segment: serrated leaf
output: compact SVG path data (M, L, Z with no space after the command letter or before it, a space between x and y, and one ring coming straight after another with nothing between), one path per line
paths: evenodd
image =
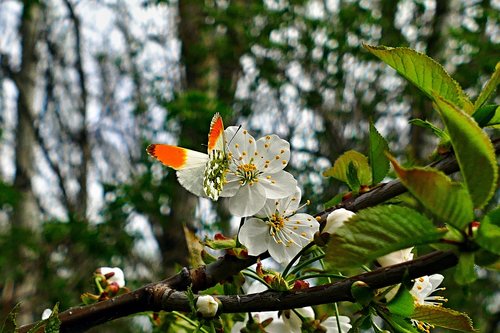
M466 187L470 195L475 208L482 208L489 200L493 194L496 187L498 172L498 168L496 160L495 151L489 138L471 117L446 100L445 100L435 94L435 104L448 130L453 148L465 182Z
M491 77L484 87L481 91L480 94L476 100L474 104L474 110L478 110L489 98L494 91L495 91L497 87L500 83L500 62L498 62L495 67L495 70Z
M370 52L379 58L394 69L403 76L414 84L430 98L433 99L432 91L462 108L470 114L474 111L473 105L458 83L451 77L441 65L431 58L426 55L411 49L402 47L395 48L382 46L372 46L364 44L363 46Z
M380 182L384 179L387 174L389 170L389 162L385 154L389 151L388 143L378 131L372 122L370 122L369 145L369 160L371 168L372 174L372 183L376 184Z
M417 305L411 319L413 319L444 328L466 332L476 332L473 326L472 321L467 314L439 306L423 305Z
M399 315L405 317L411 317L414 311L415 307L415 302L413 297L409 291L405 287L400 287L396 295L386 306L389 311L393 314Z
M494 210L489 212L482 220L477 234L476 241L481 247L485 249L498 255L500 255L500 206Z
M17 303L7 316L2 326L1 333L7 333L14 332L17 328L16 318L19 311L20 305L20 303Z
M346 152L338 158L335 162L333 167L327 170L322 174L326 177L332 177L337 179L343 182L348 183L348 176L349 164L352 163L355 167L357 171L357 176L359 181L361 185L367 185L371 184L371 170L368 162L368 158L364 155L354 150L351 150Z
M426 120L425 121L421 119L413 119L409 121L410 124L429 129L438 137L443 141L449 141L449 137L447 133L433 124Z
M431 168L422 168L418 167L406 169L401 167L394 158L390 158L391 162L398 177L411 194L415 196L424 206L443 221L461 230L473 219L473 206L469 194L461 183L454 182L446 175L442 172Z
M455 280L458 284L463 285L469 284L473 282L477 279L477 274L474 268L475 262L475 254L472 252L461 252L459 258L458 264L455 269L454 276Z
M374 260L379 257L394 251L416 245L432 243L440 238L443 232L436 229L428 218L412 209L393 205L374 207L362 210L350 219L331 236L327 250L326 257L329 264L339 270L358 266Z

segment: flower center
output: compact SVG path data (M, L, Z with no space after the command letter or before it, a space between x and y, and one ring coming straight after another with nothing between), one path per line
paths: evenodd
M280 232L283 228L285 224L285 220L279 213L275 213L270 216L268 223L270 227L270 233L273 237L277 232Z
M236 174L240 179L240 185L244 185L248 183L251 185L258 180L257 176L261 173L257 170L257 167L250 160L250 163L245 164L241 164L237 166Z

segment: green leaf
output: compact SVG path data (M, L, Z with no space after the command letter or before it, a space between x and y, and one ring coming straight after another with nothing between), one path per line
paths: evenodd
M481 222L476 238L476 242L483 248L500 256L500 207L497 207L495 210L491 211L485 216Z
M20 303L17 303L11 311L10 311L5 320L0 331L2 333L7 333L14 332L17 328L16 318L19 311L20 305Z
M326 177L332 177L337 179L343 182L348 183L349 164L352 163L356 169L358 179L361 185L367 185L371 184L371 170L368 162L368 158L364 155L354 150L351 150L346 152L338 158L335 162L333 167L327 170L322 174Z
M459 109L454 105L436 95L435 98L435 104L448 130L458 163L467 188L475 208L482 208L489 200L493 194L496 187L498 172L498 168L496 160L495 151L489 138L471 117Z
M389 170L389 162L385 153L389 151L388 143L378 131L372 122L370 122L369 147L369 161L371 166L372 176L372 183L376 184L382 181L387 174Z
M396 295L387 305L387 309L393 314L399 315L405 317L411 317L414 311L415 307L415 302L413 297L409 291L405 287L400 287Z
M434 100L433 92L457 105L470 114L474 111L473 105L458 83L451 77L441 65L431 58L426 55L411 49L400 47L396 48L381 46L372 46L364 44L363 46L370 52L392 67L399 73L414 84L430 98Z
M500 128L500 106L498 105L494 105L497 107L494 109L494 113L491 117L491 118L485 126L487 126L495 128ZM481 108L476 112L478 112L483 108ZM489 106L484 106L487 107Z
M60 328L61 322L58 317L58 304L56 304L52 310L52 312L50 316L47 320L44 332L47 333L58 333Z
M413 319L437 326L453 330L457 330L467 332L475 332L472 322L468 315L457 311L439 306L423 305L417 305L411 319Z
M347 184L349 188L353 191L358 192L361 186L360 179L359 181L357 169L355 165L351 160L348 165L347 176Z
M450 139L447 133L443 130L437 127L433 124L426 120L425 121L421 119L413 119L409 121L410 124L418 126L424 128L430 129L435 135L441 139L441 140L446 142L450 140Z
M491 77L482 90L479 95L474 104L474 110L478 110L489 98L491 95L495 90L500 83L500 62L498 62L495 67L495 70Z
M431 168L422 168L418 167L405 169L400 166L395 159L391 158L391 162L398 177L411 194L415 196L424 206L443 221L461 230L473 219L473 206L469 194L462 184L454 182L442 172Z
M473 282L477 279L477 274L474 268L475 260L475 256L473 252L461 252L460 255L458 264L455 271L454 276L455 280L458 284L463 285L469 284Z
M336 195L325 203L324 204L324 209L327 209L336 205L341 202L342 202L343 196L346 194L341 192L341 193L336 194Z
M409 208L392 205L374 207L362 210L350 219L331 236L327 249L326 258L330 265L339 270L358 266L372 261L381 256L397 250L416 245L432 243L440 239L443 232L437 230L428 218Z
M485 105L483 106L482 106L472 114L472 116L476 122L477 122L480 127L484 127L490 125L494 125L494 123L492 124L489 123L493 121L498 121L493 119L500 108L496 105Z
M387 315L383 316L383 318L388 324L392 329L391 332L406 333L422 333L416 329L411 323L409 319L400 316L394 315Z

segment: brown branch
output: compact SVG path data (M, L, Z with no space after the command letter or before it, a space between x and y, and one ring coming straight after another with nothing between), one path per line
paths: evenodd
M209 288L217 283L228 279L235 274L256 262L256 256L241 261L233 256L226 255L212 264L189 270L185 268L179 273L166 280L148 285L126 294L92 305L73 308L60 313L61 332L81 332L105 322L139 312L164 310L191 311L184 291L190 286L194 292ZM436 251L411 261L361 274L342 281L293 292L267 292L251 295L243 295L217 296L223 305L223 313L277 310L343 301L354 301L350 292L351 284L356 281L363 281L373 288L381 288L401 282L405 274L412 278L433 274L454 266L459 262L457 256L451 252ZM379 204L406 191L399 181L394 180L336 207L345 207L355 211L370 206ZM446 173L452 173L458 171L458 163L452 154L431 165ZM500 151L500 138L493 142L497 155ZM20 327L19 333L27 332L34 324ZM333 208L316 215L324 219Z

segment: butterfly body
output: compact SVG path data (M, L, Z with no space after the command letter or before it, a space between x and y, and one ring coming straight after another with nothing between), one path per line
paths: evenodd
M147 147L147 152L165 165L176 170L178 179L180 184L189 191L198 196L208 196L213 200L217 200L221 192L225 182L225 175L229 167L229 160L226 154L225 145L224 128L221 116L217 112L212 120L208 137L208 154L206 154L188 149L170 145L162 144L153 144Z

